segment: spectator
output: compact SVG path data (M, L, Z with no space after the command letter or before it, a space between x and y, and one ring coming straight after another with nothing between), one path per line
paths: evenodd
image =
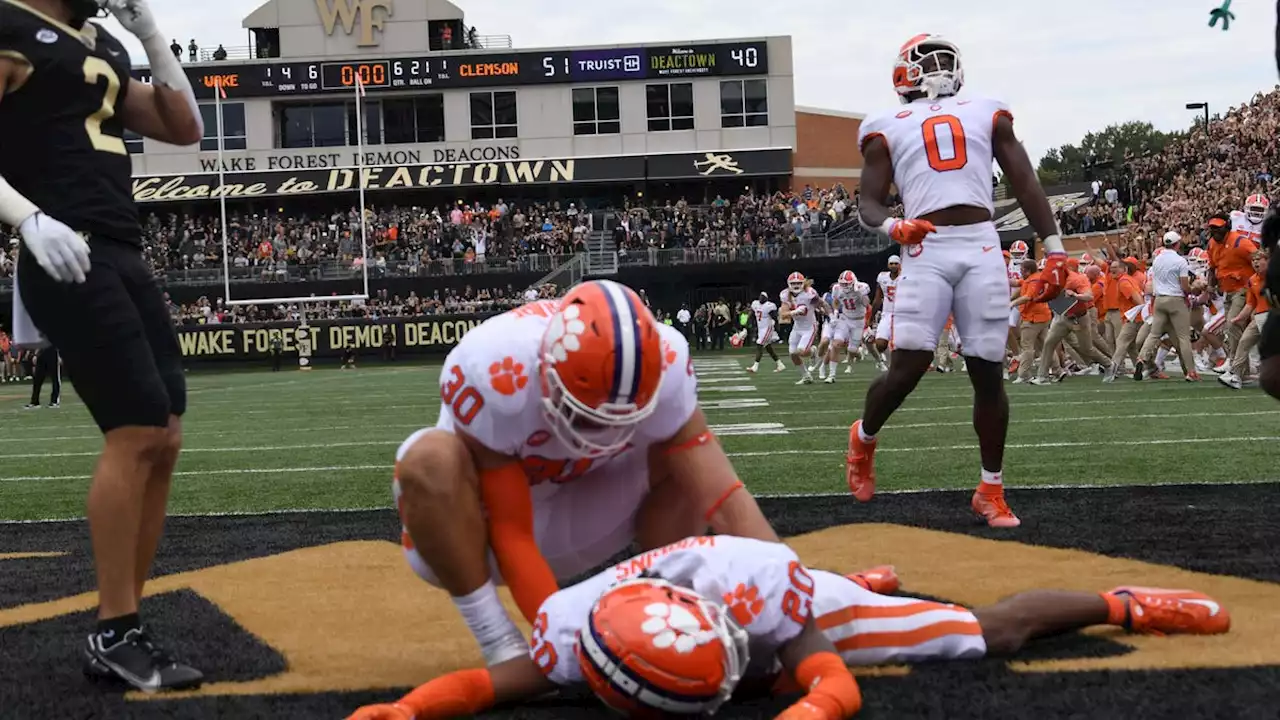
M177 43L176 39L172 39L170 49L175 58L179 61L181 61L182 53L182 49L181 44Z
M194 38L192 38L188 47L189 62L193 63L197 61L199 48Z
M216 61L223 61L227 59L227 53L225 49L221 43L213 54L213 59Z

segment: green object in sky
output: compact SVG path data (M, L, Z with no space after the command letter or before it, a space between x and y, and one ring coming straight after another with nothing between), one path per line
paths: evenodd
M1208 24L1211 28L1215 26L1218 21L1222 20L1222 31L1228 31L1230 22L1236 18L1230 11L1231 0L1225 0L1220 7L1210 11L1210 20Z

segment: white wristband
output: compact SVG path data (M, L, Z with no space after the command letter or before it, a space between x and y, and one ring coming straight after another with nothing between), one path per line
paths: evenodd
M17 229L28 219L38 212L39 208L10 185L4 178L0 175L0 222Z
M898 218L889 217L880 225L879 230L887 237L892 237L892 228L901 220Z

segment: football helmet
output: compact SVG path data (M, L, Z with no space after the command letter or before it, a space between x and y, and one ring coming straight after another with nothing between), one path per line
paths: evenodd
M606 591L594 605L583 628L579 631L576 653L583 676L595 694L609 707L627 717L653 718L671 715L711 715L731 696L749 662L748 634L722 607L695 592L656 578L643 577L622 582Z
M1079 265L1082 267L1090 266L1095 264L1093 258L1088 252L1083 253L1079 259Z
M857 279L853 271L849 270L845 270L839 275L837 284L844 290L848 290L855 286Z
M804 288L806 279L802 273L794 272L787 277L787 286L792 293L796 293L801 292Z
M1264 194L1252 194L1246 200L1243 208L1246 217L1250 223L1256 224L1261 223L1269 206L1269 200Z
M963 84L963 72L959 49L954 44L938 35L930 34L920 34L910 39L900 48L893 72L893 83L902 103L910 102L908 95L921 92L931 100L944 96L953 96L959 92Z
M1026 242L1021 240L1015 240L1010 247L1010 253L1014 260L1019 261L1019 262L1026 257L1029 251L1029 248Z
M1187 256L1189 264L1195 269L1200 270L1207 268L1209 261L1208 252L1200 247L1195 247L1190 250Z
M541 341L539 370L544 414L558 439L584 457L597 457L614 454L626 447L640 423L654 412L663 377L664 351L656 320L633 290L613 281L600 280L582 283L569 291L561 300L544 333Z

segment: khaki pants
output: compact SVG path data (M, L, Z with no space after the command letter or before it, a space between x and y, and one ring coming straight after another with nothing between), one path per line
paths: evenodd
M1247 290L1243 289L1226 295L1227 318L1231 319L1243 312L1247 302ZM1225 342L1226 353L1228 358L1233 358L1238 345L1245 329L1234 323L1228 323L1227 328Z
M1045 340L1039 368L1039 377L1047 377L1050 366L1050 358L1064 340L1075 350L1080 360L1086 363L1098 363L1105 366L1111 360L1093 346L1094 321L1092 315L1087 314L1074 320L1061 316L1055 317L1050 326L1047 338Z
M1242 379L1249 369L1249 354L1258 345L1261 335L1261 330L1266 321L1268 313L1264 312L1253 316L1242 332L1240 341L1236 349L1231 366L1231 373Z
M1109 345L1111 346L1113 355L1124 324L1123 315L1119 309L1107 311L1103 324L1103 335Z
M1180 296L1159 296L1155 298L1153 320L1150 332L1142 346L1141 357L1150 368L1153 362L1163 334L1168 333L1178 349L1179 360L1185 374L1189 375L1195 372L1194 355L1191 348L1190 335L1190 310L1184 298ZM1161 367L1153 369L1159 371Z
M1105 329L1105 319L1099 319L1096 315L1096 310L1090 312L1091 330L1092 345L1109 359L1114 349L1113 343L1107 340L1102 334Z
M1147 327L1141 319L1123 323L1117 335L1111 361L1111 366L1117 368L1123 367L1123 363L1126 356L1136 362L1137 356L1137 349L1141 347L1140 331Z
M1021 351L1019 362L1018 377L1025 381L1030 379L1037 349L1042 348L1050 326L1050 322L1040 322L1034 323L1023 320L1020 325L1019 332L1019 344ZM1055 370L1060 366L1054 357L1053 366Z

